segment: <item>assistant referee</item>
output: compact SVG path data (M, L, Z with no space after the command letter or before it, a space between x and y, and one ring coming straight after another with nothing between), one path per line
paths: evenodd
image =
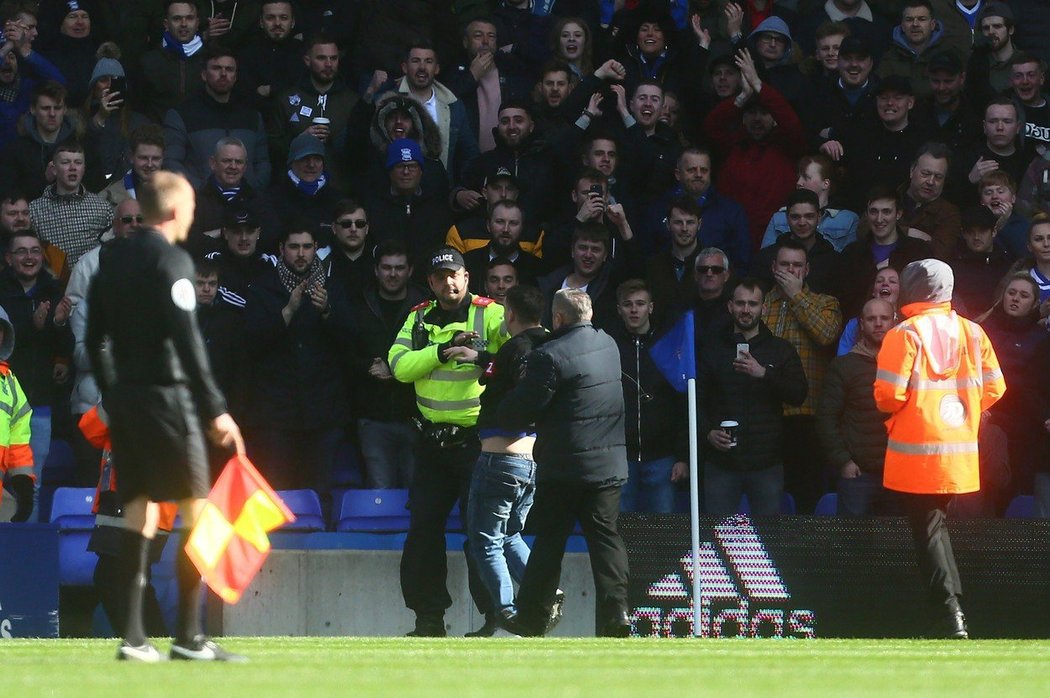
M208 424L212 440L245 453L240 431L226 410L225 401L212 375L195 314L194 266L189 255L174 244L185 240L194 216L194 190L181 175L158 171L151 182L142 184L137 193L145 224L128 237L107 243L100 254L99 272L91 287L87 346L110 419L113 459L128 533L121 549L121 579L125 585L128 606L127 625L116 658L156 663L162 656L144 635L143 602L150 542L158 526L158 501L178 501L186 535L197 519L211 486L202 424ZM171 659L233 661L244 659L227 652L202 634L200 626L201 577L180 544L176 565L179 594L177 625Z

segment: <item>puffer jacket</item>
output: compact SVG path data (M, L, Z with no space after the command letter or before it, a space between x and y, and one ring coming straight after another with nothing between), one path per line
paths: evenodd
M884 416L876 407L872 391L876 373L875 357L854 350L834 359L829 366L817 408L816 423L818 434L829 464L838 469L852 459L865 473L882 473L886 447L887 435Z

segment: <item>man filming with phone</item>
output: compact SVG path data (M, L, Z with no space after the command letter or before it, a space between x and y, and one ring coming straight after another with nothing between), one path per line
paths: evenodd
M781 446L784 429L783 404L799 406L807 396L807 380L798 354L789 342L774 335L761 320L765 306L765 295L761 283L753 278L742 278L733 288L728 305L733 324L709 333L702 339L697 360L698 432L705 440L703 483L705 513L726 516L737 512L742 493L747 495L753 516L778 514L784 486L784 471Z

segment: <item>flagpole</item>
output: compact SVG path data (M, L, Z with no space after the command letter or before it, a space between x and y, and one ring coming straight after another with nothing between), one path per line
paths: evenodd
M701 591L699 557L700 553L698 451L696 411L696 381L694 377L690 377L687 382L690 473L689 481L690 485L691 551L692 556L693 584L693 635L698 638L701 634Z

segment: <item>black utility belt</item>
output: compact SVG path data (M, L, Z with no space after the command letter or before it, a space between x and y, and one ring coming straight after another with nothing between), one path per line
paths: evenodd
M464 426L442 423L436 423L421 419L415 419L414 421L426 445L438 448L445 449L460 447L472 442L479 442L477 426Z

